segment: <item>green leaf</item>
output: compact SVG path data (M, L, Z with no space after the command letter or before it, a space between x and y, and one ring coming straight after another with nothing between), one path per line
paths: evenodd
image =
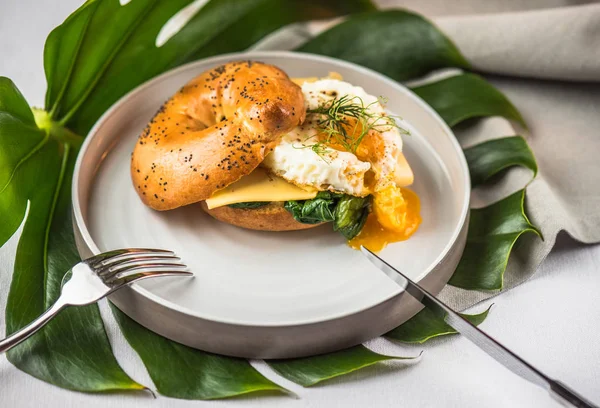
M508 168L515 166L523 166L533 170L533 178L537 173L537 166L535 158L526 141L522 136L511 136L492 140L484 142L464 150L470 173L472 186L476 186L482 184L493 176Z
M385 334L386 337L405 343L417 343L421 344L432 338L446 335L457 334L456 330L446 323L445 319L440 317L428 308L426 307L406 322L398 327ZM485 320L491 307L481 313L472 315L466 314L459 314L473 324L477 326Z
M501 289L503 285L503 276L512 247L518 238L525 233L531 232L541 236L537 229L532 225L525 214L524 209L525 190L521 190L485 208L471 210L467 241L463 255L455 272L449 282L450 285L473 290L494 290Z
M397 357L382 355L374 352L361 345L351 348L322 355L302 358L281 360L270 360L266 361L268 365L281 375L289 380L306 387L311 386L326 380L330 379L356 371L362 368L370 366L382 361L393 360L401 360L412 359L415 357Z
M6 115L6 117L11 116L14 118L19 120L25 124L35 126L34 116L28 104L20 92L9 78L4 77L0 77L0 113Z
M318 193L314 199L298 201L288 201L284 204L284 208L291 213L295 220L301 223L310 224L315 224L334 221L335 217L334 212L336 206L340 195L326 191L323 191Z
M467 73L454 76L432 83L412 88L412 90L436 110L449 126L454 126L468 119L493 116L500 116L518 123L526 129L526 124L520 113L504 95L493 86L478 75Z
M63 274L80 259L75 247L71 219L70 188L72 172L76 155L76 149L53 135L47 130L37 129L33 116L24 99L11 81L0 77L0 204L3 220L0 224L0 245L4 244L20 224L29 205L29 209L17 250L14 273L8 297L6 312L6 331L11 333L21 328L43 313L58 297ZM97 305L64 310L42 330L20 345L8 352L8 360L20 369L39 379L61 387L79 391L96 392L119 390L140 390L144 387L130 379L114 358Z
M450 67L468 68L469 64L450 40L430 22L419 15L403 10L387 10L389 11L373 12L352 16L342 23L337 25L301 46L298 51L321 54L346 60L373 69L398 81L402 81L422 76L436 69Z
M227 205L232 208L239 209L253 209L262 207L269 204L271 202L244 202L240 203L236 203Z
M340 198L335 208L334 215L335 219L334 224L334 230L339 231L345 238L349 240L355 237L361 230L365 223L370 210L371 196L363 197L355 197L347 195Z
M111 304L112 311L125 337L141 358L159 393L169 397L185 399L216 399L263 391L288 392L284 388L269 380L252 367L246 360L212 354L191 348L167 339L154 333L135 322Z
M26 211L28 194L32 186L27 185L28 181L36 178L39 172L43 170L43 163L36 164L28 160L46 144L46 133L35 126L33 115L26 102L18 90L8 78L0 77L0 213L2 217L0 224L0 246L4 244L14 233L21 223Z
M164 24L181 9L189 4L192 0L134 0L123 6L116 0L92 0L87 2L51 33L46 42L44 54L44 65L48 84L46 107L54 120L81 134L86 134L98 118L120 97L138 85L153 77L174 67L193 60L218 54L244 50L268 34L285 25L314 18L327 18L347 13L374 9L372 3L364 0L340 1L319 1L287 0L212 0L202 7L181 30L160 47L156 47L156 38Z
M296 221L308 224L316 224L326 222L334 222L334 230L339 232L349 240L358 234L364 225L370 209L370 196L366 197L358 197L325 191L320 191L314 199L298 201L288 201L284 204L284 208L293 215Z

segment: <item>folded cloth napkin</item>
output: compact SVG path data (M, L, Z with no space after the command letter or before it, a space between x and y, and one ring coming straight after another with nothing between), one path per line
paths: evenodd
M537 159L539 170L537 178L529 184L532 172L516 167L496 183L473 191L472 206L479 207L492 203L527 185L526 210L533 224L542 229L543 241L531 234L522 236L514 247L505 276L505 290L520 284L530 277L553 247L558 233L563 230L579 241L587 243L600 242L600 106L600 4L584 4L571 0L486 0L460 0L449 2L442 0L379 0L382 8L400 7L419 12L431 18L457 45L476 70L506 94L520 111L528 124L530 130L516 129L506 120L499 118L486 119L467 129L455 130L463 148L486 140L520 133L526 138ZM296 26L265 39L257 49L292 49L334 23L311 23L307 28ZM469 291L447 286L440 296L451 305L462 310L497 293Z
M441 17L433 19L443 31L449 34L476 70L489 73L532 78L578 81L600 81L600 3L580 6L507 13Z

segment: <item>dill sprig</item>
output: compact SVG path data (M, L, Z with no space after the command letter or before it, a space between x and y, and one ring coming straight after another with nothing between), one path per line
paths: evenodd
M365 105L364 101L359 96L353 96L345 95L339 98L334 99L314 109L309 109L306 113L321 115L317 122L319 129L325 136L325 140L318 142L310 147L318 154L322 149L322 144L330 144L334 142L340 145L346 150L350 152L355 153L360 144L366 135L372 130L382 131L382 127L394 127L406 134L409 132L399 127L393 117L388 115L375 113L370 110L371 106L383 101L381 99Z
M309 148L321 158L325 163L330 164L330 160L328 160L326 156L331 150L321 142L317 142L312 144L307 144L303 143L299 146L295 145L292 145L293 148L298 149L304 149Z

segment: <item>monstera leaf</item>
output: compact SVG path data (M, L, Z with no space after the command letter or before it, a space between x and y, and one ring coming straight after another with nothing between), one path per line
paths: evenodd
M251 366L246 360L216 355L199 351L161 337L146 329L128 317L113 305L112 310L126 338L139 354L158 390L162 395L186 399L211 399L228 397L262 391L286 391L285 389L266 378Z
M436 82L413 88L413 91L431 105L440 115L449 126L454 126L468 119L495 116L500 116L526 127L524 120L521 115L511 102L499 91L478 75L467 73L446 78Z
M434 70L447 67L468 68L469 64L456 47L446 36L422 16L402 10L379 11L353 16L342 23L323 33L300 47L298 51L320 54L347 60L380 72L398 81L403 81L422 76Z
M15 231L27 213L16 256L14 278L11 285L6 312L7 333L11 333L24 326L41 314L58 298L63 275L79 258L75 247L70 216L70 192L71 178L77 147L67 143L62 136L48 128L38 128L32 112L24 99L10 80L0 77L0 207L3 218L0 228L0 243L4 243ZM65 388L84 391L139 390L145 388L129 378L114 359L97 305L65 310L37 334L9 352L8 360L24 371L38 378Z
M521 190L498 202L484 208L471 210L470 221L465 249L456 271L448 284L466 289L487 290L502 290L504 273L512 247L521 235L528 233L540 234L538 230L531 224L524 211L525 190Z
M415 357L395 357L383 355L374 352L361 345L344 350L324 355L294 359L280 360L272 360L268 362L269 366L277 372L289 380L306 387L314 385L323 381L353 372L362 368L367 367L382 361L395 360L409 360Z
M484 183L495 175L513 166L522 166L532 170L534 178L537 173L537 164L531 150L522 136L513 136L488 141L464 150L470 173L472 186L476 186Z
M385 334L385 336L394 340L405 343L423 343L433 338L453 334L457 334L456 330L446 323L445 319L438 316L431 310L426 307L399 327ZM464 314L460 315L474 325L479 325L486 319L491 307L481 313L472 315Z

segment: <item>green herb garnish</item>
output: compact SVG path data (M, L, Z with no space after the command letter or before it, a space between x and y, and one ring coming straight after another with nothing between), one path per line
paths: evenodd
M310 146L313 151L320 155L324 152L323 145L337 143L350 152L355 153L358 147L366 135L372 130L382 131L384 127L395 127L405 134L410 133L396 124L394 116L372 112L369 108L379 102L385 103L383 98L366 105L361 97L345 95L314 109L309 109L306 113L321 115L317 122L320 131L325 134L325 139Z
M328 164L330 164L330 161L324 156L332 150L326 146L321 142L318 142L313 144L308 144L302 143L300 147L293 145L292 147L296 149L304 149L309 148L315 153L324 161ZM310 139L310 137L307 137L306 140Z
M308 224L315 224L334 221L334 212L339 198L343 195L327 191L320 191L315 198L308 200L294 201L296 200L287 201L284 205L285 209L289 211L298 222Z

